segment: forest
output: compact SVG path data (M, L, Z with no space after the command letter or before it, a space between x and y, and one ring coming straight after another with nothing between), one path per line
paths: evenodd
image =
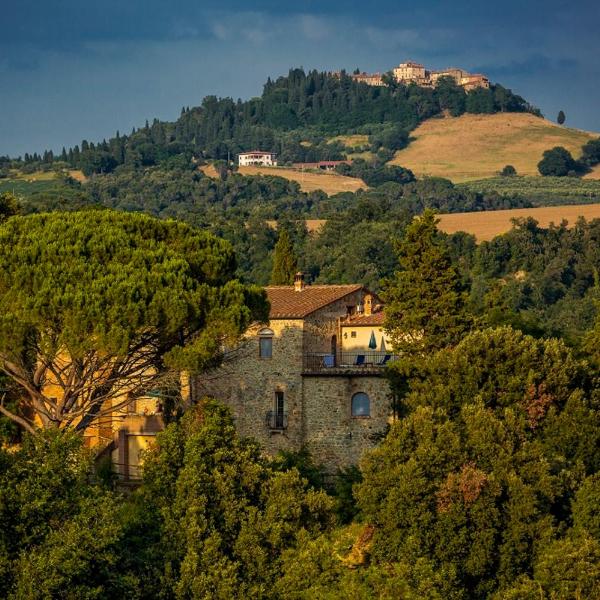
M596 598L600 592L600 405L597 301L598 223L540 230L534 222L521 223L509 234L478 247L470 237L441 235L432 209L379 222L374 200L368 220L355 224L383 229L391 249L377 272L385 275L379 290L387 305L385 325L401 358L388 366L387 376L399 402L399 416L358 466L340 471L332 481L305 450L266 458L255 441L239 438L229 411L217 401L205 399L183 413L175 400L166 414L167 427L145 456L142 483L124 494L107 459L98 461L69 422L83 405L44 397L27 383L43 366L63 369L65 394L86 376L78 361L118 357L123 366L141 341L152 348L143 363L201 373L218 362L223 339L233 344L252 320L265 318L265 300L260 288L236 280L236 258L231 244L185 223L120 210L98 209L19 215L20 206L6 193L0 203L4 223L0 225L0 359L3 369L0 432L0 595L9 598L292 598L565 599ZM348 209L318 239L325 243L368 210L369 204ZM115 372L87 402L100 407L128 374ZM295 244L278 244L278 252L295 252L302 233L290 226L283 230ZM46 427L31 430L21 402L45 418ZM73 365L66 364L62 348L69 347ZM152 373L148 387L161 383ZM296 259L311 261L308 251Z

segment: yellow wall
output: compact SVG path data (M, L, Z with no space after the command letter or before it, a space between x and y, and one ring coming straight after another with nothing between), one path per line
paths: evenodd
M342 326L341 346L342 352L358 350L371 351L379 351L381 346L381 338L385 337L386 351L391 353L391 341L380 326ZM377 342L377 346L374 350L369 348L369 342L373 331Z

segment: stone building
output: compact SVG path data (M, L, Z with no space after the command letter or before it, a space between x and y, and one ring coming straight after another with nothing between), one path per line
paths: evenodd
M373 86L381 87L385 86L383 79L382 73L369 73L363 72L361 73L357 73L350 75L354 80L360 82Z
M423 84L427 83L428 73L423 65L415 62L404 62L406 63L401 63L393 69L393 74L396 81L407 83L411 82L419 84Z
M396 81L403 84L415 84L424 87L434 87L440 78L445 77L449 77L453 79L457 85L462 86L466 92L480 87L486 89L490 87L489 79L485 75L479 74L471 74L463 69L453 67L442 70L429 71L424 65L410 61L401 63L396 67L392 69L393 76ZM355 80L361 81L370 85L381 86L385 85L381 73L370 74L364 73L352 75Z
M293 286L275 286L266 288L271 307L269 324L256 324L248 331L242 344L232 352L219 369L192 382L192 393L195 398L210 395L222 400L231 407L240 435L256 438L269 453L306 447L317 461L331 471L338 467L356 464L365 450L371 447L392 418L392 398L387 381L383 376L386 364L393 358L383 328L383 312L377 296L360 285L305 285L299 273Z

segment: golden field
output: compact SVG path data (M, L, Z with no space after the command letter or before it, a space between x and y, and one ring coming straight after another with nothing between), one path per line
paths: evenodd
M579 217L583 217L589 220L600 218L600 204L587 204L583 205L571 205L547 207L461 213L443 214L438 215L440 221L438 226L440 230L449 234L461 231L472 234L476 237L478 242L490 240L496 236L505 233L512 229L512 219L532 217L537 221L541 227L547 227L552 223L558 225L564 220L568 220L569 226L573 226Z
M480 115L466 114L456 118L450 117L428 119L410 134L413 139L408 147L398 152L391 162L410 169L418 176L439 176L458 182L492 177L506 165L511 163L520 175L538 175L537 166L542 157L544 151L555 146L565 146L577 159L581 152L581 146L589 140L600 135L580 130L562 127L547 120L527 113L498 113L491 115ZM600 179L600 168L590 175Z
M244 167L239 167L239 173L245 175L265 175L282 177L299 183L302 191L307 192L321 190L330 195L342 192L354 192L361 188L366 189L366 185L361 179L344 176L334 173L322 173L302 171L283 167L264 167L246 166Z

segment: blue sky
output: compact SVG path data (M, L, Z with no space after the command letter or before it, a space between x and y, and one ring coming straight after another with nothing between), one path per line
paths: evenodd
M176 119L182 106L196 106L206 94L246 98L260 94L266 76L276 77L294 66L332 70L339 69L387 70L405 59L414 59L434 68L457 66L484 73L535 103L552 120L561 108L567 113L567 125L600 132L600 1L521 0L489 3L464 1L430 2L329 0L288 3L265 0L239 2L131 0L77 1L0 0L0 154L15 155L76 144L84 138L92 142L143 124L147 118Z

